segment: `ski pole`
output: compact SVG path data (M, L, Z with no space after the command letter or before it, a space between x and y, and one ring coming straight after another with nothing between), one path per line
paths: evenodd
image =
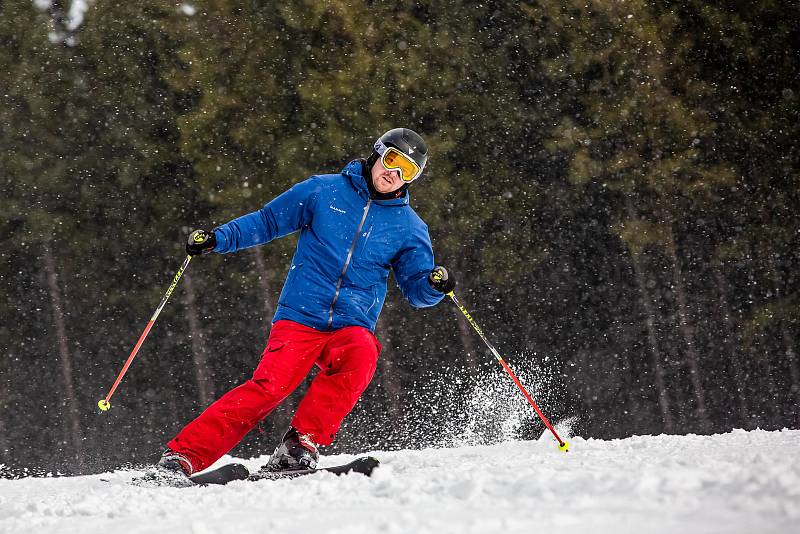
M540 409L532 397L524 387L521 382L495 348L489 341L479 326L466 309L460 302L452 290L447 294L456 305L496 358L501 365L509 375L545 425L550 431L558 442L560 451L568 452L569 448L569 443L561 439L549 421Z
M175 288L182 275L187 267L192 257L188 254L182 265L176 274L171 284L167 290L159 305L152 316L122 368L111 388L106 396L98 402L98 407L103 411L109 410L111 406L109 401L123 378L140 348L155 322Z

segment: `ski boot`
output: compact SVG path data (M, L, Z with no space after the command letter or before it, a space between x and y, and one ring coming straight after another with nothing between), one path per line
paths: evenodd
M194 471L191 463L185 456L170 449L166 449L157 463L155 469L152 473L153 481L161 485L166 485L180 487L186 487L194 485L190 478Z
M261 471L273 472L278 471L300 470L315 469L317 465L319 454L316 445L308 435L300 434L294 427L289 427L283 438L281 443L275 450L267 464L261 468Z

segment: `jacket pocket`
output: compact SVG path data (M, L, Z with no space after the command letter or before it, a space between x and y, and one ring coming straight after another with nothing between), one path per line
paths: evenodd
M363 228L357 238L358 239L354 255L355 258L362 258L367 250L368 248L368 244L374 228L374 225L370 225L367 227Z

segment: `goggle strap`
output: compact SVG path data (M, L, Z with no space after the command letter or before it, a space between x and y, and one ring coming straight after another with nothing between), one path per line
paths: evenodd
M374 150L381 156L385 153L388 147L379 139L375 142L374 146Z

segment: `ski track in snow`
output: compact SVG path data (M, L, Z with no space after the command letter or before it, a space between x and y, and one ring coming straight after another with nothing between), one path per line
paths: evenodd
M165 488L133 487L126 482L141 472L131 470L77 477L0 480L0 532L5 533L207 533L226 532L303 533L496 533L630 533L800 532L800 430L735 432L711 436L641 436L609 441L573 438L569 454L560 453L551 440L505 442L495 445L372 453L383 461L371 479L355 474L338 478L327 473L286 481L235 482L223 487ZM323 456L322 465L342 464L355 456ZM253 469L266 462L267 456L243 462Z

